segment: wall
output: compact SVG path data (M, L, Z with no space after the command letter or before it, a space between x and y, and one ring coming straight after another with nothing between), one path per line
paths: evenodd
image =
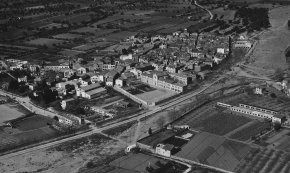
M120 87L119 87L115 85L114 88L115 90L123 94L133 100L137 102L142 104L143 105L147 107L148 106L155 106L155 102L150 102L150 103L143 100L134 95L133 95Z

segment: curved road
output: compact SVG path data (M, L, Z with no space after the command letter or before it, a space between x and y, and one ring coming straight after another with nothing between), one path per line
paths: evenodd
M225 78L226 77L221 77L216 80L207 86L198 91L194 91L185 95L180 96L179 98L167 104L160 107L158 107L153 110L140 115L135 117L130 118L130 119L112 124L105 127L99 128L95 128L91 131L74 136L63 139L45 144L30 148L12 153L6 155L0 156L0 159L5 159L13 157L19 155L46 148L56 145L73 140L85 137L92 135L96 133L100 133L104 130L106 130L117 127L124 124L137 120L141 120L140 119L151 115L168 108L193 97L201 93L219 81Z
M212 11L210 11L204 7L198 4L196 0L194 2L195 5L199 7L208 12L210 16L210 20L214 19L213 18L213 14L210 12Z

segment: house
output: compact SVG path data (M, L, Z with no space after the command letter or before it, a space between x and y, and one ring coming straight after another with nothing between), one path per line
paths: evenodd
M254 94L262 95L263 93L263 88L259 87L256 87L254 90Z
M71 67L67 64L61 64L57 62L55 62L44 66L44 69L47 70L60 71L62 69L67 69Z
M110 77L106 80L106 86L114 86L114 78Z
M63 110L65 110L70 102L74 101L74 98L70 98L68 99L62 100L61 102L61 106Z
M87 75L91 75L90 76L91 83L96 83L100 81L99 76L98 74L94 73L91 73Z
M122 55L120 56L120 60L124 61L127 60L133 60L133 55L131 54L127 54L129 55Z
M10 70L14 70L18 69L22 70L23 68L23 64L13 63L12 63L9 68Z
M186 85L187 85L192 81L192 77L189 77L188 75L181 73L172 73L168 74L173 78L176 79Z
M31 72L35 72L40 69L40 66L36 65L29 65L29 69Z
M103 116L108 117L108 119L114 118L115 114L111 112L108 110L95 106L91 107L90 110L91 110L102 115Z
M28 85L29 86L29 90L33 91L37 85L33 83Z
M123 78L122 77L118 77L120 78L116 79L116 83L115 84L120 87L124 86L124 82L125 83Z
M106 83L106 85L110 86L114 86L115 82L115 81L117 78L119 74L116 70L111 70L113 71L109 71L106 75L105 73Z
M170 144L165 144L167 145L161 144L159 144L156 146L155 153L166 157L170 157L171 155L172 150L174 149L174 145Z
M73 76L76 72L75 70L68 68L63 69L59 70L64 74L64 78L69 78Z
M78 83L79 83L81 87L88 86L91 82L90 76L88 75L84 75L82 76L78 79Z
M22 76L24 77L20 77L17 79L19 83L22 82L26 83L27 81L27 76Z
M96 83L94 84L92 84L81 88L77 88L76 91L76 95L79 97L88 98L86 99L91 99L95 97L99 96L106 93L106 89L103 88L99 85L101 84Z
M77 74L81 75L87 73L87 72L86 68L82 67L81 67L77 69Z
M252 43L250 41L244 40L239 40L234 43L234 47L237 48L250 49L252 47Z
M154 70L154 68L151 64L147 63L149 64L142 64L136 67L129 71L131 72L138 78L140 78L141 74L146 71L153 70Z
M170 65L166 67L166 71L167 71L171 73L178 73L178 71L184 66L178 65L170 64L172 65Z

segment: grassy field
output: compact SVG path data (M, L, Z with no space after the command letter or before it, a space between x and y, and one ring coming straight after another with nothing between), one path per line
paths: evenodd
M263 122L257 121L256 122L244 129L242 129L234 134L230 136L230 138L237 139L237 140L246 141L250 139L251 139L252 136L256 136L257 135L263 131L269 128L270 126L271 125L267 122Z
M240 165L236 168L234 172L239 173L259 172L260 173L286 173L290 172L290 154L281 151L265 148L262 149L254 151L252 151L245 157L244 161L240 163Z
M77 38L81 38L81 36L76 34L66 33L62 34L54 35L53 38L63 40L72 40Z
M217 113L207 118L201 120L197 120L190 122L189 123L190 126L195 129L212 133L220 135L224 135L241 126L251 121L252 120L246 117L233 115L229 113L219 112L217 112Z
M54 45L61 44L63 44L65 41L55 39L43 38L39 38L37 39L36 39L25 42L26 44L38 46L45 46L45 45L50 48L54 47Z
M10 120L17 118L29 113L29 111L28 111L23 107L17 103L8 103L0 105L0 121L1 125L2 123L7 121Z
M134 154L125 156L121 158L117 159L110 163L110 165L123 168L134 171L143 172L147 172L146 169L149 163L157 170L158 169L160 169L159 172L162 172L160 168L161 167L165 166L165 164L169 161L155 157L139 153L138 154ZM187 168L183 165L175 164L174 166L172 165L167 165L165 169L161 169L165 172L169 172L173 171L173 167L175 167L175 171L174 172L178 173L183 171Z
M38 142L55 137L58 135L58 131L48 126L47 123L52 123L53 120L49 118L38 115L33 115L17 121L13 123L15 127L16 128L7 127L3 127L2 125L0 132L0 151L6 151L10 149L15 149L15 148Z
M54 120L48 117L40 116L41 115L36 115L34 116L25 118L25 119L18 121L15 124L16 128L22 131L28 131L41 128L47 126L47 123L52 123Z

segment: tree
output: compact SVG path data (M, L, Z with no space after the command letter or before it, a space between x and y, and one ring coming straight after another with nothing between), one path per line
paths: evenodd
M279 131L281 128L282 127L280 123L276 122L273 124L273 126L275 130L275 131Z
M159 129L160 127L160 129L164 127L165 123L165 117L163 116L161 116L156 122L158 126Z
M271 98L276 98L277 97L275 93L272 93L270 94Z
M148 134L151 135L152 135L152 130L151 126L148 130Z
M284 72L281 68L277 68L274 73L274 76L275 80L280 81L282 81L284 77L282 76L284 76Z

